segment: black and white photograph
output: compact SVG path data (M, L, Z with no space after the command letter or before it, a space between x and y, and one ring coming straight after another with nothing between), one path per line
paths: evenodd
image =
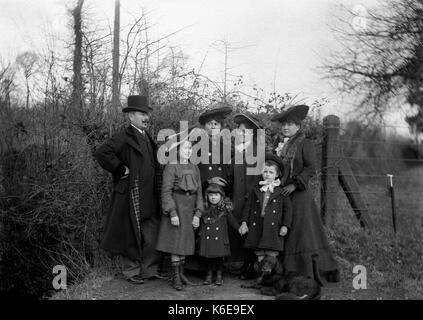
M19 300L133 300L162 303L156 312L173 316L261 315L265 306L288 306L274 300L423 300L423 0L45 0L0 0L0 296Z

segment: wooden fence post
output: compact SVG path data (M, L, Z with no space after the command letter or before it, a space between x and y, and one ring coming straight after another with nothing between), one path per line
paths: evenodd
M371 228L372 223L367 206L361 196L358 183L354 176L348 161L344 158L340 149L339 141L340 131L340 120L338 116L330 115L323 119L324 131L324 137L322 151L322 170L321 213L323 222L330 228L334 225L336 213L339 209L337 206L338 202L338 186L341 186L361 226Z
M324 224L330 227L333 225L337 208L337 196L338 174L339 172L337 162L339 155L339 148L338 146L340 126L340 121L339 117L332 115L328 115L323 119L324 133L324 137L322 151L322 183L323 189L321 192L321 213Z

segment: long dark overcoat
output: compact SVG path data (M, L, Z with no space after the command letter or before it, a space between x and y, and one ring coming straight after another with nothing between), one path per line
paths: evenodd
M159 167L156 156L157 146L147 132L143 138L134 127L130 126L127 129L117 134L97 149L95 153L95 157L102 168L113 174L113 191L110 210L107 216L101 247L113 254L120 254L133 260L140 261L142 256L142 241L140 225L146 218L157 222L157 231L153 230L157 237L160 216L158 175ZM123 165L128 167L130 171L129 177L122 179Z
M213 150L217 150L217 148L213 149L213 144L211 138L209 138L209 142L208 159L207 163L199 163L198 167L200 171L201 180L203 185L209 179L215 177L220 177L226 180L231 185L231 171L230 158L227 160L224 159L223 148L227 148L226 143L225 145L222 138L220 141L220 149L219 147L220 153L214 158L218 159L218 163L213 163L214 161L213 154Z
M284 266L287 271L295 271L303 275L312 277L314 276L313 267L323 272L332 271L338 269L338 265L331 252L327 238L317 206L311 193L308 188L309 179L316 173L316 158L314 144L310 139L302 139L297 145L297 149L293 160L292 173L291 177L287 180L286 185L292 183L296 186L296 190L290 195L292 201L293 211L293 216L291 229L286 239L285 245ZM296 139L301 135L297 135L291 139Z
M233 214L238 223L241 223L243 211L249 193L254 186L258 184L262 177L261 174L257 175L247 175L247 168L256 166L253 164L247 164L245 158L245 152L242 152L243 163L235 163L236 157L235 152L239 152L234 148L234 156L231 161L232 165L232 170L231 174L232 178L232 187L233 207L234 209ZM237 230L230 228L229 231L229 235L231 251L231 261L245 261L250 252L244 248L245 236L240 236Z
M245 206L242 220L246 222L249 229L245 243L245 248L258 249L264 249L280 251L284 251L284 241L285 237L280 236L280 229L283 225L291 229L292 213L291 201L289 197L283 196L281 187L275 187L271 194L265 209L265 213L263 218L261 215L265 193L260 190L260 186L256 185L250 192Z

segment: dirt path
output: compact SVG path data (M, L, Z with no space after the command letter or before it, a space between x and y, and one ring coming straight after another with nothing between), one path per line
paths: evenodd
M239 280L233 276L227 275L223 286L210 285L208 286L184 287L184 291L177 291L170 287L170 282L165 280L150 280L142 285L134 285L120 278L114 278L104 281L102 285L92 291L91 296L93 300L113 299L120 300L218 300L273 300L273 297L265 296L261 295L257 290L241 288L240 284L249 282ZM391 299L388 297L379 296L374 290L353 290L351 284L344 281L336 284L330 283L325 283L322 292L322 300L339 300L346 299L353 300L357 299L362 300ZM191 280L199 282L201 279L194 276L190 276Z

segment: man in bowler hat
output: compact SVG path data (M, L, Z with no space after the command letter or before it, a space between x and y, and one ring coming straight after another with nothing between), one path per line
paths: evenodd
M146 130L149 123L151 110L145 96L128 96L128 106L122 110L128 116L130 124L125 130L115 135L108 141L99 147L95 153L95 157L101 167L113 175L113 192L110 211L107 216L102 246L105 250L114 255L120 255L122 259L122 272L126 279L133 283L142 284L146 278L158 277L158 270L159 253L155 250L160 221L159 191L157 175L159 168L156 156L156 145Z

